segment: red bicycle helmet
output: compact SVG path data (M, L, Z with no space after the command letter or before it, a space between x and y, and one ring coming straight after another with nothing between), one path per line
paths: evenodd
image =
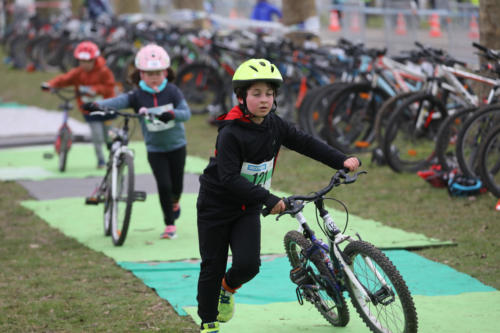
M85 41L78 44L74 51L74 57L79 60L92 60L97 58L100 54L100 52L98 46L94 43L90 41Z

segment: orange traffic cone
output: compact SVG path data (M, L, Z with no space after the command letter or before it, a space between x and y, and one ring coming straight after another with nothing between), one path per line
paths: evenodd
M238 16L237 12L235 8L232 8L230 11L229 18L234 19L238 18Z
M340 31L341 29L339 22L339 15L337 10L331 10L330 13L330 19L329 30L332 31Z
M399 35L406 35L407 33L406 23L404 17L405 16L401 13L399 13L397 17L396 28L395 33Z
M230 9L229 18L231 22L229 26L230 29L236 29L236 26L232 23L235 22L237 21L235 20L239 17L238 16L237 12L235 8Z
M476 17L473 14L470 21L469 32L469 38L474 39L480 38L479 37L479 29Z
M357 12L353 12L350 22L350 28L352 32L358 32L360 31L360 27L359 16Z
M431 15L429 22L430 28L429 35L432 37L441 37L442 35L441 29L440 26L439 16L435 13Z
M500 198L496 205L496 210L499 211L500 211Z

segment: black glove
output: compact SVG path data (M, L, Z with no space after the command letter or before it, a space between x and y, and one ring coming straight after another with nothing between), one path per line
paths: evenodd
M49 91L51 90L51 86L46 82L43 82L40 87L42 91Z
M82 109L86 111L93 112L98 111L102 111L102 107L98 106L96 103L92 102L88 102L83 104L82 105Z
M158 116L157 117L159 120L165 123L167 123L171 120L175 118L175 116L173 112L171 111L167 111L162 113Z

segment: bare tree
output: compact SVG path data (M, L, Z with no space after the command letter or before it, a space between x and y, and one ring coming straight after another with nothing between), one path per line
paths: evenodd
M111 2L115 11L116 15L123 14L141 13L140 1L138 0L115 0Z
M480 43L490 48L496 49L500 49L500 2L497 0L481 0L479 7L479 19L480 39Z
M282 5L282 9L283 17L282 21L284 25L293 25L298 24L305 21L305 20L317 15L316 3L315 0L303 0L299 1L293 0L283 0ZM309 32L294 32L287 35L294 43L299 45L303 44L306 39L313 40L319 44L319 37L313 33Z

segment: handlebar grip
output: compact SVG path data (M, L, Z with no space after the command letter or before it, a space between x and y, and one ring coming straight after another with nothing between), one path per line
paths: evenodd
M41 84L40 87L42 91L49 91L51 90L51 86L49 85L45 82Z
M472 45L476 48L484 52L488 52L488 48L487 48L484 46L475 42L472 42Z
M264 207L261 212L263 216L264 217L268 216L271 212L272 208ZM285 206L285 210L287 210L291 208L290 205L290 200L287 198L285 197L281 199L284 201Z
M265 217L269 215L271 211L271 209L267 207L266 207L264 208L263 208L261 212L263 217Z

